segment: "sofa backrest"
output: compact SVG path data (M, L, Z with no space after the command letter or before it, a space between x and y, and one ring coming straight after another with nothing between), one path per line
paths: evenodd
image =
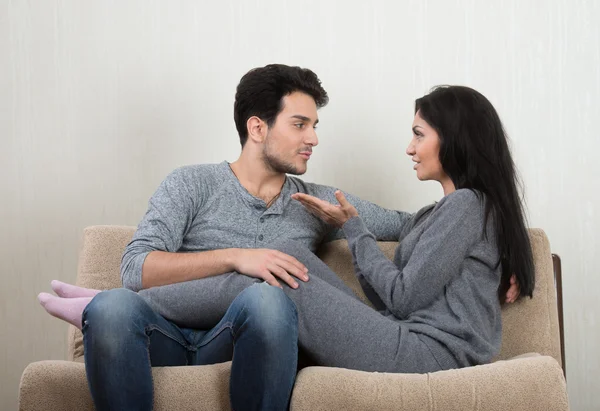
M561 363L557 308L551 252L548 239L542 229L528 229L533 250L536 275L536 286L533 298L522 298L512 304L505 305L502 310L503 330L502 349L496 360L508 359L518 355L534 352L551 356ZM123 250L132 237L136 227L120 226L93 226L85 229L79 261L77 285L103 290L121 287L120 274L120 263ZM351 256L345 240L338 240L324 245L318 252L319 257L350 286L361 299L369 304L354 274ZM69 353L72 360L81 361L83 356L83 344L81 332L70 325L69 332ZM380 242L379 246L388 257L392 258L397 242Z
M82 243L79 254L78 271L76 284L83 287L105 290L122 287L120 276L120 265L123 252L126 246L131 240L137 227L125 226L92 226L84 229ZM83 338L80 330L73 326L69 326L68 335L68 352L71 360L78 361L83 361Z

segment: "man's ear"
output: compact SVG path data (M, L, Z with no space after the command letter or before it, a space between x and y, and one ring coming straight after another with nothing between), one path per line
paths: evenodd
M252 116L247 120L247 124L248 138L257 143L263 143L266 137L267 133L267 126L265 122L256 116Z

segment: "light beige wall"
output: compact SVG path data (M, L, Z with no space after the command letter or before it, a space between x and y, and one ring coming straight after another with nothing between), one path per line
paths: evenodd
M599 333L600 309L596 296L600 283L597 273L600 224L598 213L598 116L600 112L600 3L593 1L465 1L309 1L265 0L261 2L223 1L48 1L0 0L0 274L0 409L16 409L18 378L29 361L64 358L66 325L44 314L34 298L54 278L73 282L81 230L91 224L136 224L145 210L147 199L166 173L182 164L236 159L239 149L232 118L233 94L239 78L247 69L274 61L307 66L317 71L331 96L331 104L321 112L320 143L305 179L335 185L390 207L413 210L442 196L437 185L416 182L404 150L410 135L412 101L436 83L459 83L473 86L488 96L497 107L514 142L515 158L526 183L531 225L546 228L554 250L563 257L569 394L574 411L600 409L600 399L596 387L600 374Z

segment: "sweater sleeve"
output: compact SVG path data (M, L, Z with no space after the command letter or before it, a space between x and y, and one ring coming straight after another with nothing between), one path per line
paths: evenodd
M426 221L424 229L410 257L402 269L384 255L377 245L375 237L370 232L360 217L352 218L344 224L343 229L347 236L354 263L392 314L399 318L405 318L413 312L429 305L443 292L446 285L460 273L460 268L469 251L482 234L483 219L481 209L481 202L471 190L459 190L442 199Z
M121 279L124 287L136 291L142 290L142 269L146 256L153 251L177 252L181 246L185 235L188 230L197 207L196 202L197 196L191 194L191 187L186 180L186 174L184 169L180 168L168 175L158 188L149 201L148 208L134 235L132 240L126 247L121 263Z
M406 212L387 209L348 193L343 192L346 198L357 210L364 222L367 228L375 237L379 241L398 241L402 229L404 225L410 218L411 214ZM309 183L305 183L307 193L333 204L338 204L335 194L336 188L327 186ZM344 230L333 228L326 237L324 241L331 241L344 238Z

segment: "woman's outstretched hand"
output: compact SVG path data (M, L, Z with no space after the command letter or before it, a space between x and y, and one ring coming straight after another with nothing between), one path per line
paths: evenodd
M294 199L298 201L310 212L327 223L336 227L341 228L346 221L353 217L359 216L356 208L349 203L342 192L338 190L334 193L340 205L335 205L313 196L302 193L296 193L291 196Z

